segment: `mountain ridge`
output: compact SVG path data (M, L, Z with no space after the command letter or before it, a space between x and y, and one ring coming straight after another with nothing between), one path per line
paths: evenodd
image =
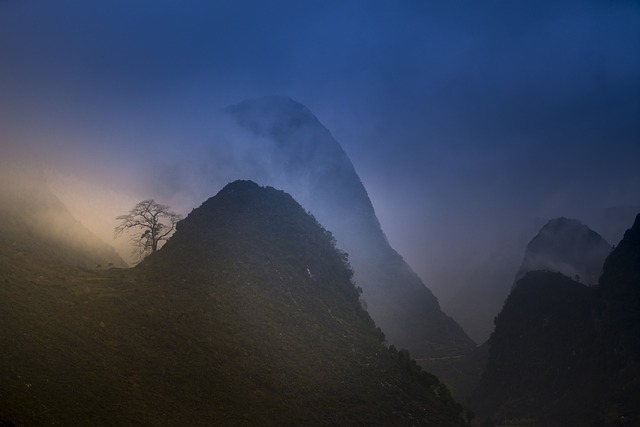
M364 290L363 296L371 315L387 336L390 342L401 348L408 348L416 358L466 353L476 346L456 322L442 311L437 299L399 254L389 245L367 193L350 160L340 145L307 107L287 97L264 97L244 101L225 110L237 125L255 140L255 147L269 159L255 159L265 170L274 171L264 183L287 191L317 218L319 222L334 234L339 248L349 253L357 284Z

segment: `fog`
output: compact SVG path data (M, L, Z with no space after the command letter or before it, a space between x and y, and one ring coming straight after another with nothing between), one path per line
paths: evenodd
M455 3L441 6L420 2L325 2L316 5L293 2L194 2L188 7L167 2L51 3L0 0L0 144L3 159L15 165L33 165L44 172L49 186L83 224L126 257L129 251L126 239L111 241L116 216L129 210L137 201L151 197L185 215L231 180L240 178L277 184L278 171L269 170L268 149L219 117L220 110L243 99L269 94L287 95L307 106L341 143L366 187L388 239L438 297L445 310L457 317L461 297L511 285L528 242L548 219L561 216L578 218L598 231L604 208L640 205L640 81L640 7L637 2L537 2L524 5ZM605 237L613 243L622 236L618 226Z

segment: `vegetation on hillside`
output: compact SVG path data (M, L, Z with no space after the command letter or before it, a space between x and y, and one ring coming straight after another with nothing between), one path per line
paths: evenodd
M181 215L171 211L169 206L163 205L156 202L152 198L138 203L127 213L116 217L116 220L120 221L114 230L114 238L120 237L126 232L130 237L130 241L134 246L133 255L140 260L152 253L155 253L163 243L167 241L175 230L176 224L182 219Z
M383 337L359 302L360 293L352 282L345 254L336 250L330 235L287 194L249 182L232 183L180 222L175 235L163 248L133 269L88 270L65 264L47 262L43 257L20 256L3 246L3 282L0 288L0 346L0 418L21 425L408 425L465 426L462 408L434 376L421 371L405 351L388 350Z

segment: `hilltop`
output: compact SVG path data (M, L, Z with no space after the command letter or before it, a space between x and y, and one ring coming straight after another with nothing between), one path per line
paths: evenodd
M581 283L589 285L596 285L601 274L604 262L613 247L603 238L599 234L577 220L562 217L548 221L529 243L514 283L521 279L529 271L543 270L556 271Z

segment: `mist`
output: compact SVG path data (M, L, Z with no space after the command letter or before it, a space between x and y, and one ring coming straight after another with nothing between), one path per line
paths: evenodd
M153 198L185 215L233 179L252 179L262 185L280 186L282 173L274 169L268 144L239 129L220 114L225 107L245 99L270 94L288 95L307 106L344 148L366 188L389 241L424 280L450 314L470 288L479 294L512 284L527 243L548 219L561 216L578 218L595 229L604 209L640 205L640 121L640 6L635 2L538 2L526 5L433 5L410 1L392 5L384 2L331 2L316 6L283 0L266 5L251 2L217 3L195 2L188 8L168 3L119 1L102 4L21 2L0 0L0 145L5 163L42 170L49 186L77 219L126 258L129 251L127 239L111 240L116 216L129 210L139 200ZM612 231L606 238L615 244L623 231Z

